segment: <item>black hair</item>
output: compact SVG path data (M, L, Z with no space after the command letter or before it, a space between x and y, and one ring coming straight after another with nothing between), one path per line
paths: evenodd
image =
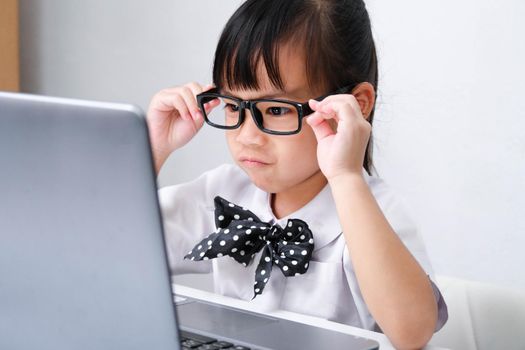
M220 89L226 86L230 89L258 89L257 66L262 62L266 69L271 84L282 90L283 82L279 68L279 50L283 44L291 44L304 50L306 73L309 87L315 91L321 87L328 93L351 83L370 82L377 94L378 74L376 49L371 30L370 19L363 0L246 0L231 17L223 30L216 49L213 70L213 83ZM372 136L366 148L363 166L371 176L372 160ZM375 108L375 103L368 120L372 125Z

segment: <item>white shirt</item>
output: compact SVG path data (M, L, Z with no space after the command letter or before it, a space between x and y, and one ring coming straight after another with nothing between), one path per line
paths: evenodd
M314 250L306 274L286 278L279 269L274 267L263 292L251 301L266 310L280 309L324 318L333 321L371 330L375 329L375 322L361 294L341 227L329 185L325 186L319 194L303 207L285 218L277 219L272 213L269 194L256 187L237 165L225 164L203 174L192 182L161 188L158 193L162 212L171 274L196 273L213 273L215 293L250 301L254 295L255 270L258 264L261 252L255 255L254 260L246 267L226 256L206 261L184 260L184 256L198 243L207 236L216 231L214 213L214 197L218 196L250 210L264 222L276 223L284 228L289 218L301 219L307 223L314 236ZM391 226L427 274L433 280L433 273L426 251L415 224L408 215L403 204L380 178L369 176L363 169L364 177L371 191ZM445 323L447 316L446 306L437 287L433 284L439 311L438 330Z

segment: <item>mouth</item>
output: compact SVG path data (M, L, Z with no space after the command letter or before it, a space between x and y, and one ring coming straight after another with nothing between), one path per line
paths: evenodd
M239 162L245 166L255 168L262 167L270 165L271 164L261 159L256 157L246 156L242 156L239 158Z

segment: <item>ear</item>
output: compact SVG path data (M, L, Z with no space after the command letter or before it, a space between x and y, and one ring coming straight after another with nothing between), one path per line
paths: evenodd
M361 111L367 121L374 106L375 100L375 92L373 86L368 82L364 82L357 85L352 91L352 93L360 105Z

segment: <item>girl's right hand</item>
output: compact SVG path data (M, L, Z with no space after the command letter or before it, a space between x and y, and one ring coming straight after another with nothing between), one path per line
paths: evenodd
M197 104L196 95L213 87L212 83L204 86L197 83L193 82L182 86L164 89L157 93L151 100L147 115L147 120L149 131L156 172L158 173L162 165L171 153L185 145L195 136L202 126L204 122L204 118ZM219 103L216 99L207 104L206 111L208 111Z

